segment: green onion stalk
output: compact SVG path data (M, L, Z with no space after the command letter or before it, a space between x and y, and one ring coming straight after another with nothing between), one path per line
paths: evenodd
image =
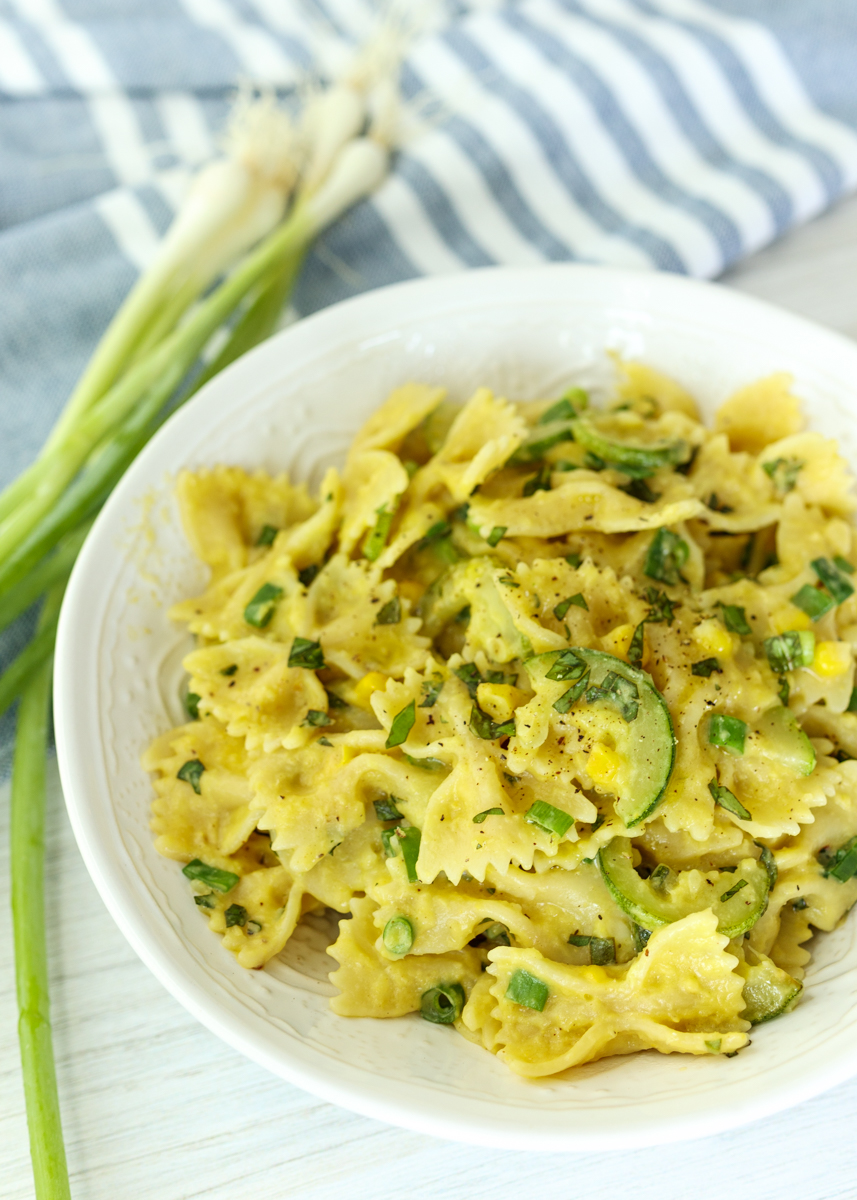
M36 634L0 676L0 714L19 699L12 785L12 895L22 1068L37 1200L62 1200L70 1195L62 1136L50 1030L44 912L44 801L52 659L62 592L93 519L131 462L168 416L212 377L275 330L308 251L318 234L381 183L389 167L391 79L366 70L313 96L297 126L267 100L239 103L239 120L232 130L227 155L202 169L153 262L137 282L104 335L38 457L0 496L0 632L44 597ZM385 97L386 117L373 119L373 89Z

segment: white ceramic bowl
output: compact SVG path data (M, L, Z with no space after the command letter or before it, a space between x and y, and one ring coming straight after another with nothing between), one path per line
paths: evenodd
M554 394L572 381L598 388L612 377L606 348L644 359L676 377L698 397L707 416L733 388L775 370L791 371L813 428L837 437L846 456L857 467L857 346L809 323L722 288L667 275L560 265L533 270L488 270L397 285L336 306L282 332L216 378L155 437L126 475L97 521L75 568L62 612L56 660L56 727L62 782L78 845L105 903L133 947L164 985L213 1032L263 1066L328 1100L376 1118L438 1136L507 1148L592 1151L696 1137L735 1127L799 1102L857 1073L857 924L853 918L832 934L818 937L802 1003L792 1015L755 1030L751 1046L733 1059L646 1054L605 1060L562 1077L532 1083L515 1077L489 1053L415 1015L390 1021L338 1019L329 1009L324 923L303 926L279 961L260 973L241 969L199 917L177 865L156 854L147 824L152 787L138 760L151 737L183 719L178 702L179 663L187 643L165 616L171 603L202 588L205 574L185 543L171 493L177 470L222 462L289 472L317 484L324 466L340 462L353 433L393 387L410 379L446 384L461 399L482 383L517 399Z

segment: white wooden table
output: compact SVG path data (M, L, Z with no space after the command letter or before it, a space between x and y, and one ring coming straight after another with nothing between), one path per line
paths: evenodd
M857 1080L770 1120L702 1141L622 1153L622 1129L616 1130L616 1151L608 1156L568 1156L488 1151L420 1136L353 1115L295 1089L242 1058L203 1029L161 987L127 946L90 882L72 837L55 776L49 800L48 908L55 1040L65 1132L74 1200L247 1200L297 1197L301 1200L475 1200L518 1200L519 1195L613 1200L630 1192L636 1200L765 1200L776 1195L822 1200L857 1197ZM728 283L857 337L857 200L852 200L733 272ZM0 1195L7 1200L33 1196L16 1037L10 922L5 912L0 919ZM8 879L8 790L0 788L0 878Z

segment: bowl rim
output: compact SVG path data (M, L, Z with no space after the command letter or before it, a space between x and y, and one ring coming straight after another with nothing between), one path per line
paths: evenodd
M65 801L74 835L89 873L109 912L137 954L170 993L211 1032L253 1061L316 1096L372 1118L445 1139L498 1148L561 1151L616 1147L616 1125L601 1137L589 1129L581 1136L521 1127L512 1104L488 1116L467 1111L468 1105L448 1103L443 1113L425 1085L412 1084L410 1096L399 1082L392 1097L364 1086L361 1068L344 1067L338 1075L311 1060L313 1055L275 1056L258 1029L242 1024L235 1004L212 1002L211 992L197 979L177 967L132 900L110 840L120 828L105 829L87 800L92 779L81 734L87 725L78 687L88 648L83 632L92 622L95 569L115 516L139 491L139 484L166 444L199 421L207 404L234 394L260 392L266 385L257 375L290 358L295 360L325 337L340 337L352 322L391 324L390 312L426 308L455 294L457 306L483 303L495 280L524 292L544 284L549 292L561 288L564 280L595 281L637 294L638 305L648 296L683 296L729 307L733 315L774 319L789 337L811 337L821 353L850 361L857 375L857 346L844 336L766 302L711 283L663 273L564 263L525 268L493 267L397 283L344 300L295 323L241 357L215 377L165 423L126 472L95 521L73 570L60 616L55 660L54 711L58 762ZM645 1113L618 1137L623 1148L630 1148L708 1136L776 1113L857 1075L857 1045L853 1053L825 1063L725 1111L679 1112L666 1125L661 1117L648 1120Z

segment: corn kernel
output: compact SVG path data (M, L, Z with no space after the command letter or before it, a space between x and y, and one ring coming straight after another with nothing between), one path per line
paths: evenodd
M840 675L849 669L852 661L852 648L847 642L827 641L817 643L811 669L814 673L823 678L832 678Z
M605 787L612 784L623 762L621 755L606 745L600 742L595 744L589 755L587 763L587 771L596 785Z
M366 674L352 689L352 703L367 710L370 706L370 697L376 691L385 689L388 681L389 676L377 671L373 671Z
M702 650L710 654L719 656L731 654L733 646L731 634L716 620L710 619L702 622L693 630L693 637Z
M770 620L776 634L780 634L789 631L800 631L812 628L812 622L809 616L794 605L788 604L771 614Z
M602 638L603 647L609 653L622 658L626 658L634 632L635 626L631 624L624 624L614 628Z
M496 721L500 722L509 720L512 716L516 707L526 701L526 694L520 689L513 685L492 683L480 683L477 689L477 702L480 708Z

